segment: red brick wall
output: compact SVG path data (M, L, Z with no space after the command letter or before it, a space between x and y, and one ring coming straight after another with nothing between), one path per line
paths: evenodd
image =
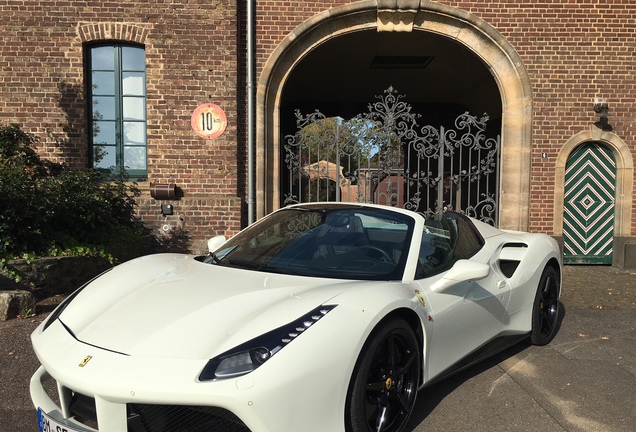
M580 132L585 131L598 119L593 110L592 97L607 98L613 117L609 118L614 133L630 147L632 155L636 155L636 143L634 136L636 129L636 78L634 74L636 39L636 4L631 0L539 0L522 2L504 1L475 2L442 1L438 2L464 9L490 23L511 43L522 59L528 71L532 85L534 106L531 193L531 230L552 233L554 214L554 161L559 151L568 139ZM636 206L632 205L632 235L636 234ZM540 158L543 152L549 153L547 161Z
M45 157L64 162L73 167L86 167L87 161L86 119L84 89L83 43L102 39L117 39L143 43L146 49L147 63L147 101L149 182L174 182L183 190L184 198L172 202L176 215L164 217L159 215L160 205L149 197L147 183L139 183L144 193L139 210L144 219L163 233L165 226L185 229L196 250L204 249L204 239L219 234L231 235L241 229L242 209L239 186L244 181L244 152L244 131L239 127L245 120L243 90L238 90L239 30L236 1L191 0L187 1L42 1L2 1L0 11L3 21L0 37L0 124L18 123L26 131L38 135L40 153ZM190 126L190 115L198 105L211 101L224 109L228 118L228 127L220 139L206 140L195 135Z
M160 203L150 198L146 183L139 210L144 219L169 237L184 232L196 251L203 250L205 238L218 234L232 235L245 224L244 203L246 199L245 2L213 0L167 1L66 1L0 0L0 13L3 19L0 41L0 124L17 123L40 138L40 154L76 167L85 167L87 156L82 43L106 37L143 42L147 55L149 181L174 182L183 190L183 199L173 201L175 215L160 216ZM501 32L523 59L532 83L534 106L530 230L552 233L553 209L554 159L565 142L574 135L589 128L595 119L591 102L594 96L608 99L615 133L636 153L634 137L636 115L634 77L636 38L636 7L632 0L441 1L437 2L463 9L481 18ZM279 0L256 1L257 79L264 64L282 39L308 18L331 7L348 4L346 0L292 2ZM202 140L190 128L190 115L197 105L210 101L222 106L228 117L228 129L217 140ZM633 217L632 234L636 236L636 207L632 207ZM550 156L545 160L540 157L544 151Z
M633 138L636 131L636 78L634 74L636 63L636 5L633 0L599 0L449 1L441 0L436 2L465 10L489 23L507 39L521 57L529 73L532 85L534 108L532 153L531 202L530 231L553 233L555 160L564 143L579 132L586 131L598 119L593 111L592 98L603 97L609 101L613 131L632 149L632 155L636 155L636 143ZM261 66L284 37L302 22L327 8L350 3L346 1L304 1L302 8L295 2L281 1L257 2L259 22L257 27L258 59ZM632 205L632 235L636 235L636 206ZM540 158L543 152L549 153L547 159Z

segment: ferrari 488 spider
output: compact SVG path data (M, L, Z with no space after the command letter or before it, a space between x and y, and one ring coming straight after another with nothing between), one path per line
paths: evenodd
M558 244L547 235L504 231L457 213L446 212L427 219L411 211L376 205L330 203L292 205L272 213L229 239L211 238L209 255L161 254L146 256L119 265L78 289L44 320L31 337L40 365L29 386L42 431L161 432L404 432L419 389L526 338L537 346L548 343L558 330L561 260Z

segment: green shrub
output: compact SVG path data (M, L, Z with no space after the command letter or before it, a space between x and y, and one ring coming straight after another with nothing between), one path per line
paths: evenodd
M136 185L127 183L124 176L114 179L94 169L72 170L61 164L41 159L33 148L37 138L23 132L16 124L0 128L0 268L7 269L7 261L15 258L70 255L100 255L115 260L111 250L121 250L123 245L147 240L147 232L135 216L136 198L140 195Z

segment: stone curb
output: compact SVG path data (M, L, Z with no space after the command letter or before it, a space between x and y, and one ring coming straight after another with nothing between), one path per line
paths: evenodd
M0 273L0 321L5 321L30 312L35 313L36 303L45 298L60 294L68 294L112 265L105 259L97 257L50 257L36 260L32 262L21 259L9 261L12 266L22 278L21 282L17 282L7 275Z
M9 319L18 317L20 315L31 314L35 313L36 302L34 297L31 292L23 290L12 290L10 291L0 291L0 321L5 321Z

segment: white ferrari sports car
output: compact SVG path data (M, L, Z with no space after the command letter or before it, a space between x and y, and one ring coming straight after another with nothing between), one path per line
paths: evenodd
M336 203L312 203L286 207L271 214L227 240L217 237L210 240L210 255L160 254L142 257L117 266L76 290L32 334L33 347L41 364L31 380L30 391L39 415L41 431L160 432L404 432L420 389L526 338L537 346L548 343L558 330L561 274L561 257L557 243L547 235L504 231L451 211L426 219L418 213L386 206Z

